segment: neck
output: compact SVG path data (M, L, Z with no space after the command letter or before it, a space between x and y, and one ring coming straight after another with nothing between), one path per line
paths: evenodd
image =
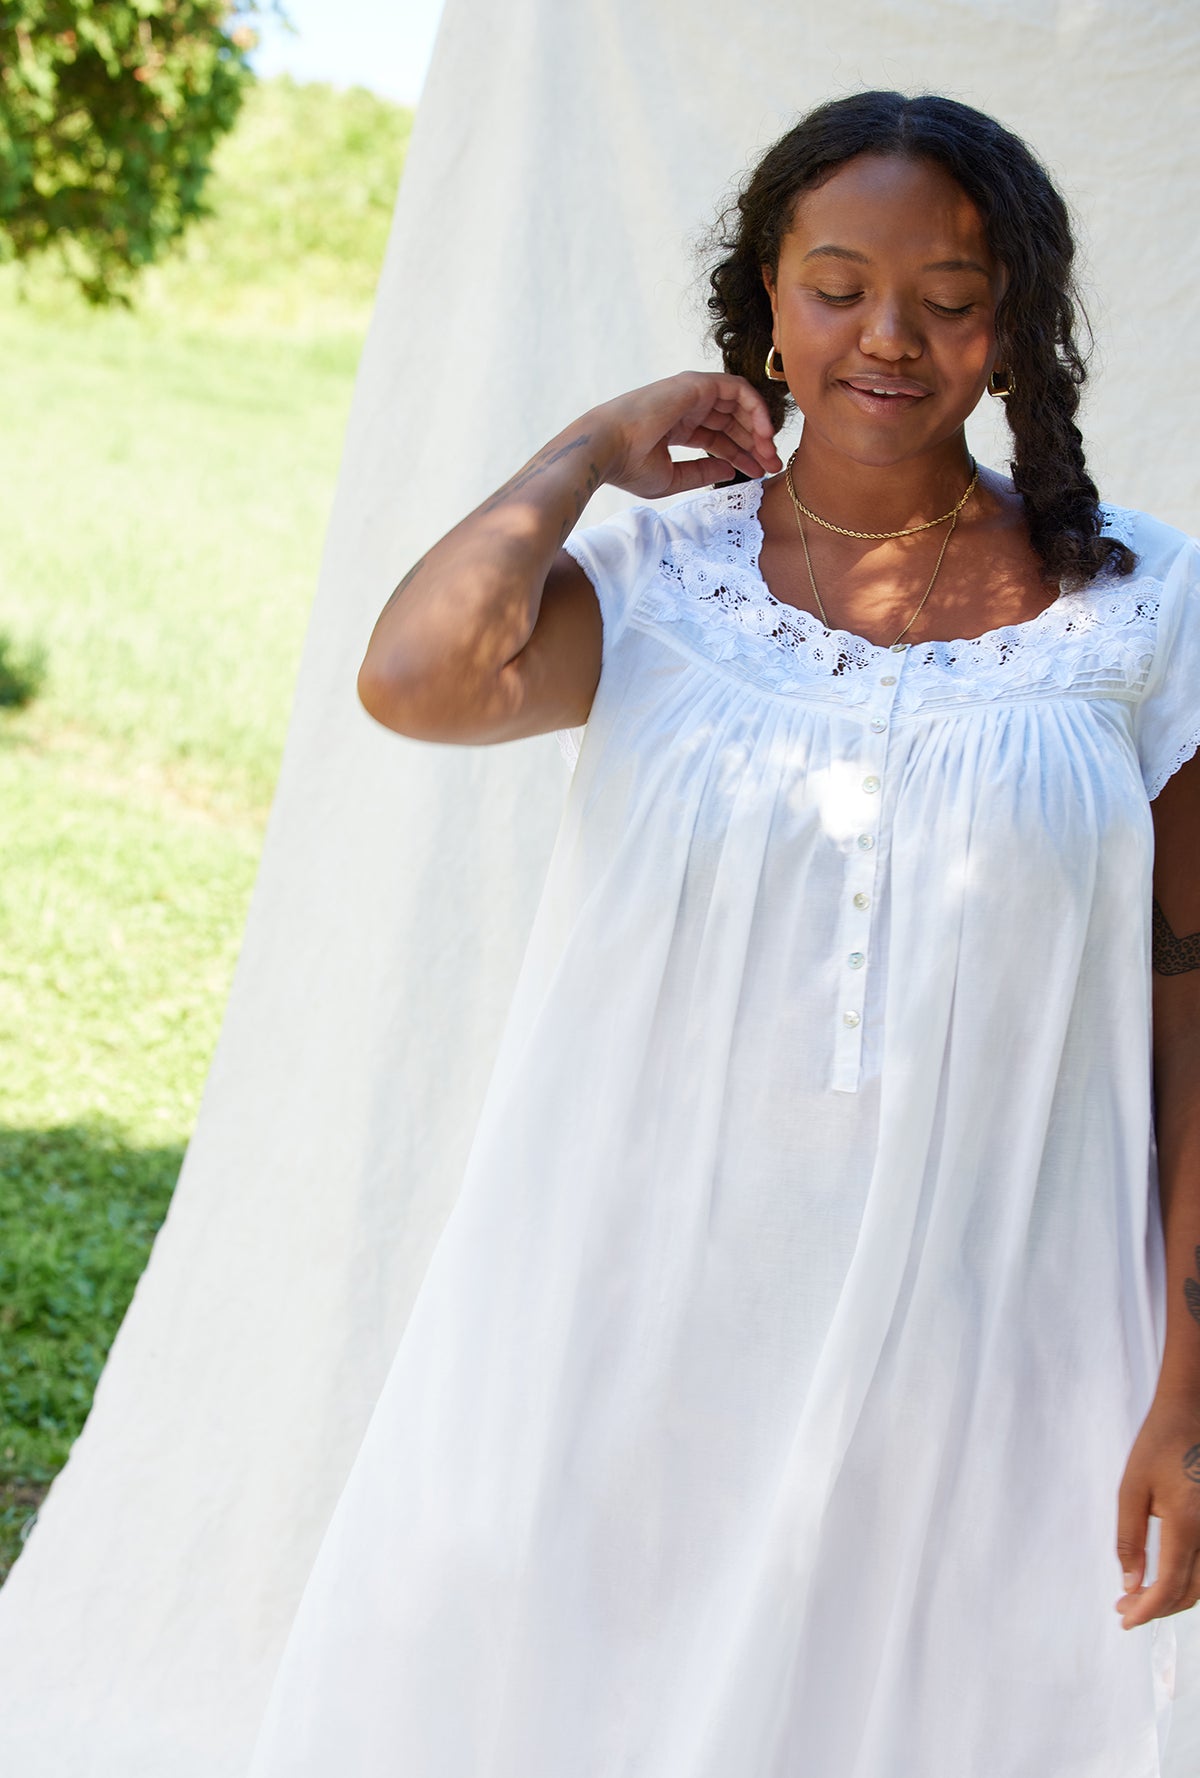
M827 521L850 529L875 531L898 530L933 519L952 508L965 490L971 475L971 459L961 430L954 438L912 459L883 466L866 464L829 449L822 441L803 435L792 466L793 482L800 500Z

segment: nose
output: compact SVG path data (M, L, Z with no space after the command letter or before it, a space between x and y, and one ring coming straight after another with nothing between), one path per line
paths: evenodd
M896 297L882 297L872 304L863 318L859 345L864 355L891 362L919 357L923 349L923 337L909 306Z

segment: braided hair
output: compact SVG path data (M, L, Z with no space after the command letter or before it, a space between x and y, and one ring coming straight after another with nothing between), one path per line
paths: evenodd
M1075 422L1087 362L1075 335L1081 311L1072 271L1075 246L1065 203L1041 164L1022 140L985 114L945 97L870 90L823 104L803 118L767 151L718 225L712 242L719 257L710 274L712 331L727 370L744 376L763 396L778 430L791 404L786 385L766 379L764 365L772 340L772 310L761 276L764 265L774 273L798 195L823 183L836 169L862 152L932 160L947 170L979 210L991 250L1008 274L997 314L998 361L1011 372L1005 407L1014 442L1010 474L1024 505L1031 543L1050 576L1083 585L1107 569L1127 575L1137 560L1125 544L1101 534L1098 492L1087 470L1081 434Z

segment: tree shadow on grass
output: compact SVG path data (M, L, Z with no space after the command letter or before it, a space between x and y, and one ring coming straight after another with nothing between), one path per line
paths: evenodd
M167 1209L183 1156L183 1146L134 1147L117 1124L98 1118L87 1123L36 1129L0 1128L0 1583L8 1573L48 1488L83 1425L102 1366Z

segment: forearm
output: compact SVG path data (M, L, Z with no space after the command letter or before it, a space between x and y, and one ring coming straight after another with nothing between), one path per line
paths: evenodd
M1166 1259L1166 1329L1159 1395L1200 1404L1200 1021L1180 1016L1180 1009L1169 1005L1156 1019L1155 1068L1156 1126Z
M1152 940L1155 1118L1166 1254L1166 1320L1164 1355L1155 1397L1130 1453L1119 1492L1117 1549L1126 1588L1117 1606L1127 1630L1189 1607L1200 1598L1200 1180L1200 931L1200 758L1179 770L1152 804L1155 841L1153 933ZM1157 1573L1147 1584L1147 1539L1151 1516L1160 1522Z
M377 621L360 674L360 694L371 713L386 721L390 704L399 699L437 701L440 686L453 683L457 700L494 701L505 668L527 644L536 624L546 579L556 554L597 487L606 479L614 458L616 431L600 408L585 415L552 440L506 484L442 538L403 578Z

